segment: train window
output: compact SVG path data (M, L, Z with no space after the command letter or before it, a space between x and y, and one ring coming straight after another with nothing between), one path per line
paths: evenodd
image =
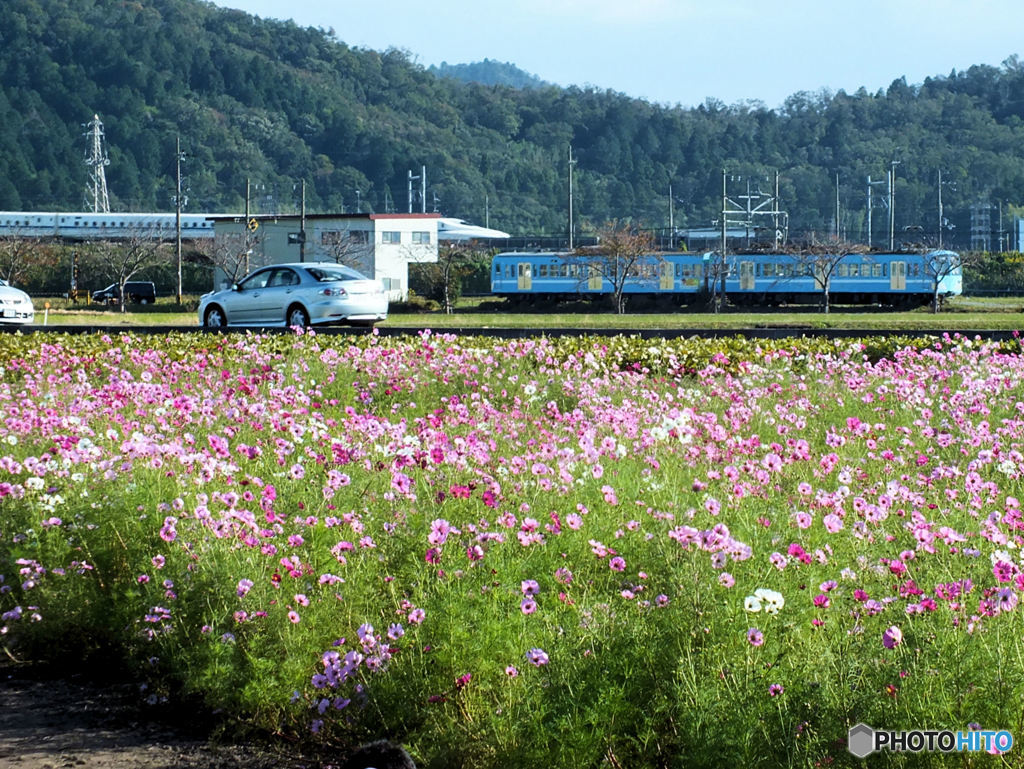
M882 270L882 277L887 277L888 275L888 269L886 264L881 264Z
M559 267L559 277L563 278L567 278L569 276L568 265L563 262Z
M502 274L502 269L500 264L496 263L495 264L494 269L496 278L500 278Z
M538 266L538 278L547 278L547 265L542 264Z
M699 281L703 276L703 264L697 264L694 268L695 276Z
M912 263L910 271L912 277L919 277L919 269L920 265L916 263Z
M882 276L882 264L872 264L872 277L878 278Z
M840 263L837 268L837 276L844 278L848 276L849 272L849 265L842 263Z

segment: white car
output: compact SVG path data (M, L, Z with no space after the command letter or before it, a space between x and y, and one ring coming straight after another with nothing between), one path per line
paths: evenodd
M32 324L34 320L34 309L31 299L27 293L8 284L0 278L0 323L7 324Z
M230 288L202 295L198 309L199 325L211 329L229 326L305 326L338 323L370 326L387 318L388 297L379 281L370 279L350 267L332 263L319 262L278 264L257 269Z

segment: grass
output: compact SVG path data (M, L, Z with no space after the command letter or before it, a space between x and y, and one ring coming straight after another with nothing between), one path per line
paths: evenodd
M547 311L509 308L504 302L486 297L462 298L452 314L440 312L392 312L388 320L377 325L384 328L482 329L498 328L664 329L765 329L778 328L918 331L923 330L1014 330L1024 328L1024 297L960 297L950 302L938 316L925 308L902 311L890 311L872 307L861 308L837 307L826 316L815 308L795 307L748 312L731 309L719 314L694 311L684 308L677 312L641 312L618 315L595 305L581 304ZM74 305L63 299L49 299L50 307L46 314L41 300L37 300L37 325L130 327L156 325L186 328L199 326L195 310L199 297L187 296L180 305L167 297L148 307L131 306L123 314L118 308L87 304Z

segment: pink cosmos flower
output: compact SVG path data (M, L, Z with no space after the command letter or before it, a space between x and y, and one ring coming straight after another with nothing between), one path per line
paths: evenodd
M780 684L774 683L769 686L768 692L771 697L775 697L781 695L784 691L784 687Z
M902 632L899 627L892 625L883 632L882 642L886 649L892 649L899 645L902 642L903 636Z
M539 585L536 580L523 580L521 583L521 592L526 596L531 596L539 594Z
M753 646L758 647L764 644L764 637L762 631L756 628L752 627L748 629L747 636L747 641Z

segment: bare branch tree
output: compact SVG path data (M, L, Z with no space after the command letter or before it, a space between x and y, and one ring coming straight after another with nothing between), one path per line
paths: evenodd
M441 302L446 314L450 314L461 292L461 280L473 272L475 262L481 259L481 253L473 246L471 241L446 241L439 246L437 263L423 263L419 266L422 276L428 284L428 296Z
M816 288L822 292L822 309L825 314L830 313L830 297L832 280L842 260L851 254L866 253L868 249L864 245L850 243L837 238L830 238L819 242L813 234L804 246L797 246L792 253L793 257L802 268L813 277Z
M940 310L942 298L941 289L946 279L962 274L963 267L978 264L981 260L981 253L962 254L955 252L943 250L934 250L924 255L924 274L932 280L932 313L937 314Z
M570 257L584 268L581 272L581 283L585 280L606 280L611 284L613 304L618 315L625 313L625 287L630 277L657 281L660 264L664 260L654 254L654 238L650 232L641 231L630 224L609 223L599 234L599 246L579 249ZM649 259L653 254L654 260Z
M322 233L321 247L326 256L331 260L339 264L347 266L365 274L369 274L371 270L371 259L373 252L373 245L370 241L370 232L363 230L336 230Z
M217 233L214 238L202 242L196 241L197 250L216 268L223 272L228 283L236 283L252 269L252 255L259 243L259 237L246 230L239 232L225 232Z
M29 273L38 268L53 268L57 260L53 249L35 239L23 237L16 231L11 234L0 236L0 276L9 284L16 285L23 284Z
M126 312L125 283L141 271L169 259L171 255L164 242L148 233L140 231L132 231L117 240L100 240L88 256L100 272L118 284L119 303L121 312Z

